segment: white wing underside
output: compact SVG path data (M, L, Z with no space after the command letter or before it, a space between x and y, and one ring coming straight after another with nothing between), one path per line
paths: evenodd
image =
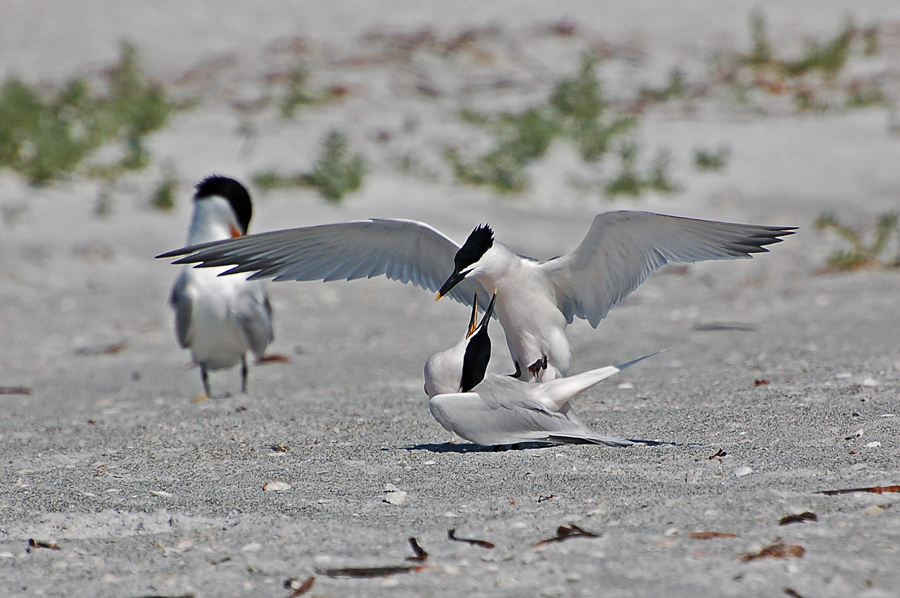
M779 237L792 234L793 228L707 221L642 212L620 211L600 214L595 217L588 233L576 250L565 256L542 263L540 267L556 290L557 305L570 324L574 317L585 318L595 328L606 314L644 281L651 272L670 262L694 262L708 260L750 258L751 254L769 251L762 246L779 242Z
M453 259L459 245L427 224L406 220L371 219L366 220L291 229L246 236L221 242L204 244L165 254L159 257L188 256L175 263L202 263L201 267L235 266L225 273L252 272L250 279L272 278L276 280L321 281L350 280L380 276L421 287L436 293L453 270ZM483 309L490 302L490 295L473 279L461 282L447 295L464 304L471 306L476 289Z

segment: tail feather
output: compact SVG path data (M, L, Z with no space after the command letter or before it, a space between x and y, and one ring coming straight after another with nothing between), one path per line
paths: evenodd
M617 366L607 366L563 378L559 378L551 381L540 383L541 398L546 406L548 400L557 410L580 393L621 371Z
M621 371L644 360L663 352L667 351L671 348L669 347L644 356L630 361L620 365L615 366Z
M664 349L617 366L608 366L542 383L541 388L542 400L551 402L556 408L560 408L577 395L602 381L631 366L669 349Z

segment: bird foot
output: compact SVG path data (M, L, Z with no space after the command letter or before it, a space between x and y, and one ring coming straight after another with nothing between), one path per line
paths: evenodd
M537 378L540 372L546 369L548 365L548 359L545 354L542 358L534 362L528 369L534 378Z

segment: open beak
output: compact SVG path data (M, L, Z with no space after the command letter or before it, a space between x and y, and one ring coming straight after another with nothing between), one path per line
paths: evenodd
M229 226L230 226L230 230L231 238L236 238L244 235L243 234L232 222Z
M436 301L440 299L466 278L467 272L459 273L461 272L454 272L441 287L436 297Z
M477 294L476 290L473 302L472 310L466 336L467 339L471 337L475 332L477 328L477 315L478 309Z
M492 297L491 301L483 316L481 321L480 326L486 326L492 316L494 309L496 299L497 295L497 291L495 290Z

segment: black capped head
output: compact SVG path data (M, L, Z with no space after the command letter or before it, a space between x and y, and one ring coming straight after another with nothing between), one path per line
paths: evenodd
M222 197L228 201L234 213L242 234L247 234L250 221L252 217L252 202L248 191L241 183L234 179L227 177L215 175L206 178L196 185L195 202L214 196Z
M462 272L480 260L485 253L493 246L493 231L489 225L485 224L479 226L474 229L465 242L455 255L454 260L455 273Z
M488 327L494 307L496 298L495 292L491 301L475 333L469 338L464 355L460 387L460 392L468 392L483 381L491 355L491 343L488 331ZM477 296L475 302L477 306Z
M440 298L448 293L455 286L465 279L471 266L478 262L493 245L493 232L490 226L486 224L475 228L454 256L454 271L441 287L436 299Z

